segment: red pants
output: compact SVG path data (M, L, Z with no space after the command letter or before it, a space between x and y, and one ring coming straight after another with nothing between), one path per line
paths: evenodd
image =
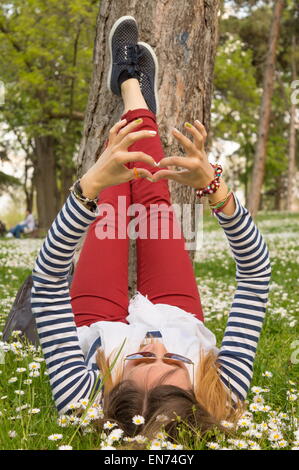
M196 315L199 320L204 321L199 294L189 254L185 249L185 241L183 235L173 237L163 238L161 228L164 217L179 226L172 209L169 213L170 195L166 178L155 183L142 178L104 189L99 196L100 214L90 227L83 246L75 271L71 287L71 302L77 326L89 325L100 320L125 322L128 311L128 264L129 238L127 234L127 224L132 220L132 216L137 216L139 223L135 231L141 234L136 240L137 250L137 290L154 303L162 303L176 306ZM130 146L129 151L142 151L150 155L158 162L164 155L163 149L158 132L155 114L146 109L136 109L128 112L121 117L129 122L140 117L144 120L136 130L147 129L157 131L157 136L143 139ZM148 168L152 173L160 169L140 162L128 163L129 168L138 167ZM143 204L143 211L127 214L129 205L134 204ZM158 237L149 237L150 226L158 226ZM164 204L164 211L157 210L150 212L151 204ZM116 233L115 239L111 236L104 238L103 232L113 234L115 229ZM112 215L111 208L116 212Z

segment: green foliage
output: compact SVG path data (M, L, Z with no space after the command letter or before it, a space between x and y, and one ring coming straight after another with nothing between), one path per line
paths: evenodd
M215 137L233 141L240 145L238 149L229 159L229 172L236 178L245 185L245 194L247 189L252 167L258 128L265 62L268 45L269 33L273 11L273 2L267 1L225 1L223 6L235 8L230 15L221 21L221 32L215 67L215 92L213 106L213 120ZM292 77L291 76L292 40L293 34L297 39L297 46L299 42L299 4L293 0L287 0L283 13L279 46L277 52L276 75L272 105L271 120L267 148L267 154L264 191L270 194L275 194L277 183L286 173L288 162L290 98ZM294 54L298 70L299 64L299 46Z
M8 186L18 186L21 184L19 180L19 179L11 175L9 175L1 171L0 172L0 194L1 196L1 192L5 190Z
M72 166L72 156L77 149L81 138L82 120L75 117L84 115L92 66L92 51L98 5L98 1L80 0L67 0L62 2L58 0L14 0L7 2L2 2L0 6L0 79L5 83L6 91L5 105L2 110L2 117L13 130L17 129L26 134L28 140L39 135L52 135L57 143L56 154L58 168L63 165Z

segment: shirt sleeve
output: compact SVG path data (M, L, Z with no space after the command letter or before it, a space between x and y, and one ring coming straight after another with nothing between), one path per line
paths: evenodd
M87 368L84 356L80 346L70 300L70 294L67 280L75 250L81 238L98 215L98 211L92 212L79 203L71 193L58 214L49 231L36 260L32 273L33 283L31 294L31 303L32 311L36 321L37 331L47 367L54 400L59 413L65 413L68 409L69 404L83 398L88 398L93 390L97 389L100 384L98 378L99 372Z
M246 398L253 374L253 363L255 358L256 350L265 315L268 298L271 269L268 249L261 234L247 209L243 206L234 194L236 205L235 213L230 216L220 213L215 214L226 236L236 263L236 274L237 286L224 335L219 353L218 360L221 366L220 371L222 381L231 391L234 400L239 399L243 400Z

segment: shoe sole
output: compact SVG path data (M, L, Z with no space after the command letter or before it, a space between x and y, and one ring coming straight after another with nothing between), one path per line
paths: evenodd
M148 49L151 54L155 64L155 90L156 110L156 116L159 112L159 107L158 86L158 78L159 66L157 57L154 50L153 49L148 43L142 42L141 41L137 43Z
M113 64L112 45L112 39L113 35L120 23L124 21L129 19L134 21L137 28L137 23L134 17L130 16L123 16L117 20L112 27L109 36L109 43L110 61L110 65L108 73L107 82L107 88L113 93L110 86L112 71Z

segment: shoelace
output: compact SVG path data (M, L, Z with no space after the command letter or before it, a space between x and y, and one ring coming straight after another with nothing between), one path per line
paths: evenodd
M118 62L118 65L127 65L129 69L127 69L129 74L132 75L136 74L140 76L141 72L140 68L138 64L139 60L143 55L144 57L144 51L138 46L140 45L126 45L125 48L126 60L124 61Z

